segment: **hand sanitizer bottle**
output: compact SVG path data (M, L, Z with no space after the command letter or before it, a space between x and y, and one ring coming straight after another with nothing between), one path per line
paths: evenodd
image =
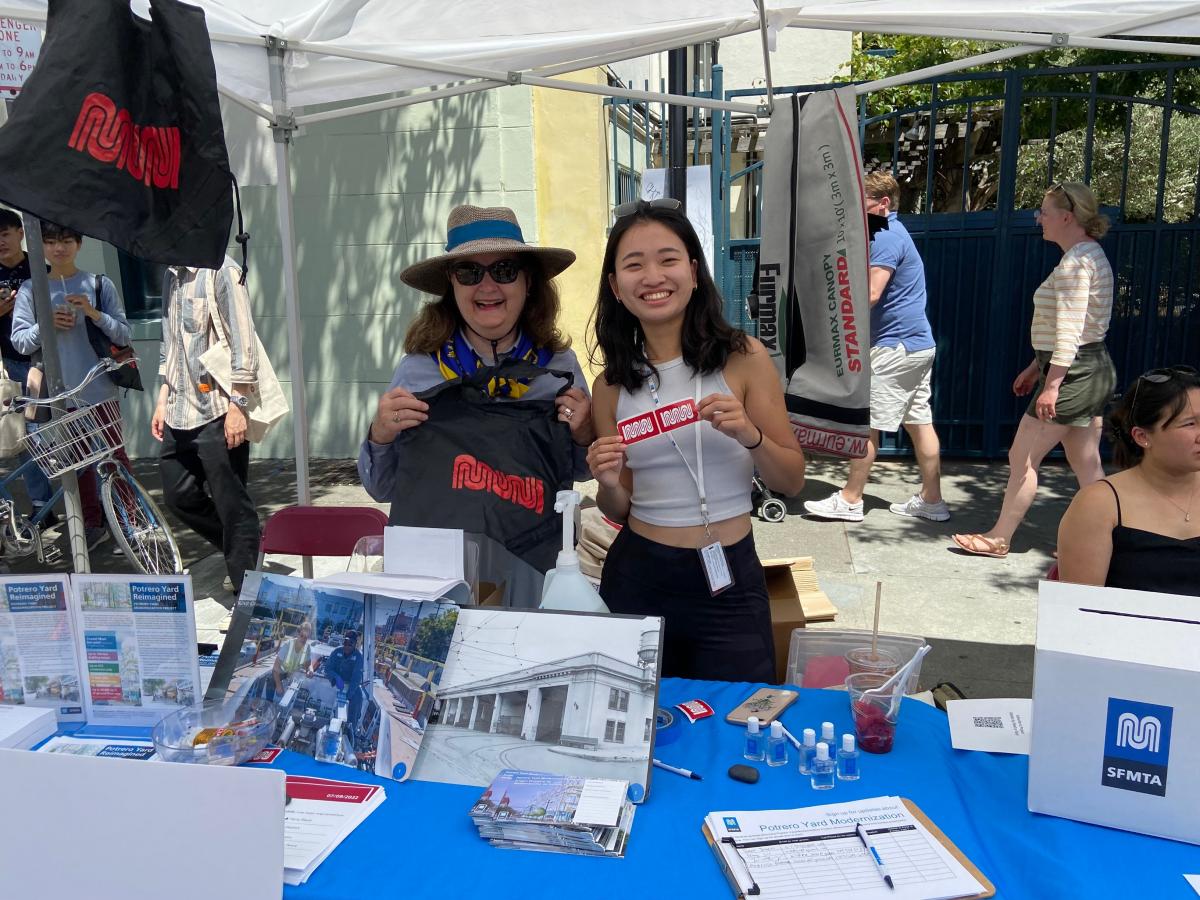
M575 509L581 500L580 492L570 490L557 492L554 509L562 514L562 534L563 546L557 557L555 567L545 575L540 608L605 613L610 612L601 597L580 569L578 556L574 544Z
M835 785L835 761L829 757L829 745L823 741L816 744L816 753L812 761L810 777L811 785L814 790L823 790L832 789Z
M787 743L783 733L783 724L778 721L772 721L770 729L770 733L767 742L766 761L769 766L783 766L788 762Z
M821 723L821 735L820 740L826 742L832 748L836 746L834 724L827 721Z
M816 748L816 737L814 729L810 728L805 728L802 733L802 745L799 751L799 772L802 774L810 774L811 766L811 762L815 754Z
M860 755L855 745L855 736L848 733L842 736L842 746L837 755L837 777L842 780L856 780L860 778Z
M760 722L756 716L750 716L747 721L744 756L747 760L756 761L763 761L765 757L763 735L760 730Z

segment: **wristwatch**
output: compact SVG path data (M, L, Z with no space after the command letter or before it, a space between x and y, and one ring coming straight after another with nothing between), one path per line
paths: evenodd
M234 404L243 409L249 408L250 400L248 396L232 394L229 399Z

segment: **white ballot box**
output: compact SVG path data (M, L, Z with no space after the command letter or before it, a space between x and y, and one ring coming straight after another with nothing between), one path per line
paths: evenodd
M1200 605L1197 598L1042 581L1040 588L1036 645L1028 803L1031 811L1200 844L1200 767L1195 764L1196 747L1200 746Z

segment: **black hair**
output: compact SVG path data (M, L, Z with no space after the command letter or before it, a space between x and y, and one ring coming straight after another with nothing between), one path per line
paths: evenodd
M1193 370L1182 368L1153 369L1138 378L1126 389L1117 405L1109 414L1106 421L1108 436L1114 447L1114 460L1122 469L1131 468L1142 461L1144 450L1132 437L1133 428L1151 429L1157 426L1166 427L1182 414L1188 403L1188 391L1200 388L1200 376ZM1146 376L1167 375L1163 380L1151 380Z
M78 243L82 243L82 236L78 231L45 220L41 220L41 231L43 241L58 241L73 240Z
M682 327L681 341L683 360L695 371L706 374L722 369L733 352L746 352L748 344L746 332L733 328L724 318L722 298L709 270L698 236L688 219L679 210L652 206L643 201L636 211L618 219L609 234L600 276L597 302L588 339L589 358L593 366L602 369L607 384L620 386L631 392L638 390L650 373L658 374L645 356L644 337L638 319L618 301L609 283L609 276L615 274L617 249L623 236L635 225L654 222L667 227L682 241L690 261L695 263L697 285L686 307Z
M21 216L12 210L6 209L0 209L0 231L12 229L23 229L23 222Z

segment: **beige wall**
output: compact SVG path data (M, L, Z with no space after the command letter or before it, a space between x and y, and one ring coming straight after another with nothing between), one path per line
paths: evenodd
M541 242L566 247L577 252L577 262L557 279L564 307L560 319L585 372L589 374L586 341L587 326L595 301L606 235L610 194L604 109L602 97L565 91L537 89L533 90L533 141L538 231ZM595 69L562 77L590 84L606 84L602 70Z

